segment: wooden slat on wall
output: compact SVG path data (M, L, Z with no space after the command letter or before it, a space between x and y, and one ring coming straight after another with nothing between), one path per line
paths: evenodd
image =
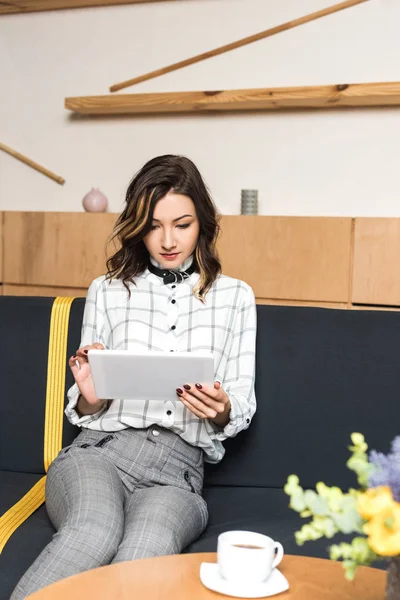
M52 287L42 286L29 286L10 284L5 284L1 286L3 289L2 294L12 296L38 296L55 297L59 296L76 297L86 297L87 292L87 288Z
M375 305L400 306L400 277L399 273L400 253L400 219L388 218L355 218L355 237L353 283L352 302L355 303Z
M93 279L105 272L105 243L112 230L116 214L76 213L24 212L4 212L4 238L5 248L13 250L6 252L4 264L4 282L10 284L87 288Z
M222 222L222 235L219 247L224 273L243 280L251 285L257 298L331 302L349 302L349 290L352 218L240 216L226 216Z
M0 3L0 15L7 14L32 12L35 11L41 11L65 9L78 8L97 6L103 6L125 4L130 4L150 2L156 2L167 1L165 0L25 0L22 2L19 0L5 0Z
M65 108L72 111L83 114L108 115L134 114L139 115L150 114L175 113L179 114L186 113L192 114L219 111L262 111L296 109L334 109L346 107L398 106L400 102L400 82L375 83L341 84L280 88L264 88L229 90L151 93L74 97L65 98Z

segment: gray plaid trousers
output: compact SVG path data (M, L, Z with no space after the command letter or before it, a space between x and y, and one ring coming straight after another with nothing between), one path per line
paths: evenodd
M84 429L70 446L63 449L49 468L46 487L46 507L50 518L57 531L52 540L21 579L14 591L11 600L19 600L56 581L96 567L128 560L179 553L200 535L206 526L208 518L207 506L201 495L203 482L203 450L188 444L172 431L153 426L145 430L129 429L111 433Z

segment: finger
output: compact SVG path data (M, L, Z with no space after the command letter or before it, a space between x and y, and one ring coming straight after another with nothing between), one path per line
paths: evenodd
M213 391L214 395L213 397L203 391L203 386L201 391L195 386L190 386L190 390L185 389L185 391L193 396L201 402L209 407L218 413L224 412L224 402L217 396L215 394L219 392Z
M69 365L72 366L77 364L78 362L79 364L79 366L84 364L87 362L84 357L79 357L78 355L74 355L70 357L69 361Z
M218 381L217 380L214 384L214 388L217 390L219 390L221 387L221 383Z
M215 418L219 411L215 410L215 408L208 405L198 398L189 392L185 392L181 398L181 399L186 401L197 410L202 413L208 418Z
M184 399L185 398L180 397L181 402L194 414L199 418L203 419L207 419L208 418L206 414L194 407L189 401Z
M70 358L68 362L70 368L74 376L79 373L81 363L79 362L79 358L75 355L71 357Z
M88 361L87 350L83 348L81 348L76 351L76 356L79 358L84 359L82 360L86 362Z
M210 386L209 385L196 383L196 384L190 383L188 384L184 384L183 387L185 391L189 391L196 395L197 393L199 398L205 396L213 399L218 401L218 398L220 395L217 390Z
M91 345L87 345L82 347L77 350L77 355L85 357L87 357L89 350L96 349L100 350L104 350L105 349L103 344L97 342Z

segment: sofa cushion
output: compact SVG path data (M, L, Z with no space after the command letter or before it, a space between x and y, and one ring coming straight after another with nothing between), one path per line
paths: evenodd
M20 526L8 541L0 555L0 600L8 600L15 586L22 575L29 567L51 539L54 531L43 505ZM42 476L28 473L0 471L0 514L4 513L24 495Z
M206 467L206 483L233 486L258 486L278 488L283 486L289 473L297 473L305 487L313 487L321 478L328 484L347 488L356 485L355 476L345 466L349 453L350 434L355 430L364 433L371 448L388 451L390 442L398 433L398 419L400 356L400 312L343 310L304 307L258 306L257 308L258 320L256 377L257 412L249 429L225 443L226 456L220 464Z

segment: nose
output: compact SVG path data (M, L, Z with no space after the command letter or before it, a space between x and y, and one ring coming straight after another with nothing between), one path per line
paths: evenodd
M167 229L168 228L164 229L162 241L161 241L163 249L168 252L175 248L176 246L176 242L174 238L173 230Z

